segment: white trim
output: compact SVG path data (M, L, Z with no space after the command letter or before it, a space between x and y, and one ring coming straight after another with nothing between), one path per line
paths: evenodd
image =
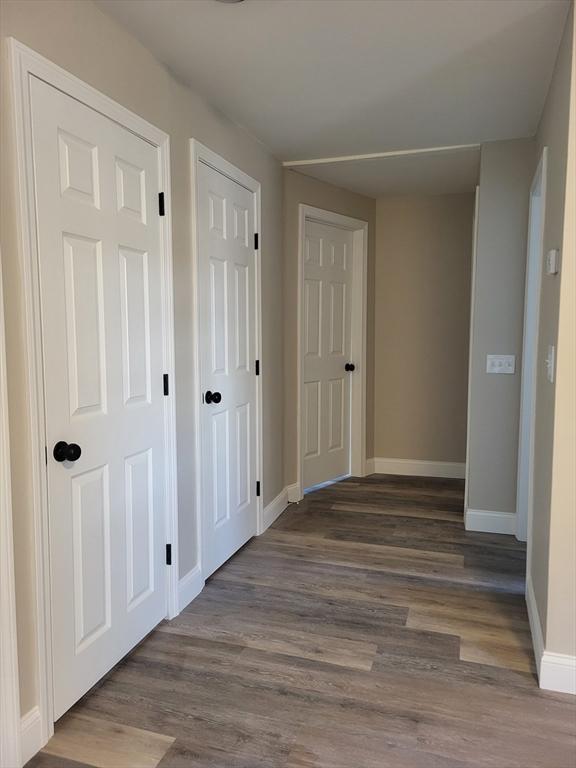
M544 147L531 184L527 244L526 274L524 307L520 413L519 424L517 481L516 535L519 540L527 541L527 572L530 572L531 554L531 539L533 504L533 489L535 434L538 358L538 344L540 309L540 297L542 281L546 208L548 148ZM532 224L533 206L538 186L540 187L539 203L540 213L540 242L532 244ZM529 310L535 313L533 336L529 338L527 332ZM518 491L523 483L527 484L526 495L526 505L522 505L522 498ZM531 369L529 371L529 357L526 352L530 348L533 352ZM529 301L533 291L534 307L529 307ZM530 284L530 276L534 282Z
M20 726L22 757L22 764L24 764L34 756L45 744L43 733L44 729L40 710L37 705L30 710L21 718Z
M365 472L366 476L368 476L376 473L375 464L375 459L373 458L367 458L365 464Z
M541 621L531 579L530 574L526 575L525 597L533 646L537 669L539 674L541 659L543 654L544 646L543 634Z
M576 695L576 656L551 652L544 649L544 642L541 621L530 575L528 573L526 583L526 602L540 687L547 690Z
M284 488L264 509L264 513L263 530L259 533L262 533L275 522L275 521L285 510L289 506L288 489Z
M465 475L465 463L431 461L411 459L405 459L376 457L368 460L367 465L371 470L370 474L374 473L400 475L431 477L451 478L462 479Z
M21 766L19 679L17 648L16 601L14 571L13 532L11 492L9 430L9 415L7 395L7 373L5 349L5 330L2 276L2 260L0 252L0 679L2 683L0 687L0 766Z
M297 482L293 484L289 485L286 487L288 501L291 503L299 503L303 498L303 494L300 486Z
M367 309L367 261L368 223L364 221L303 204L299 204L298 271L297 318L297 487L303 490L303 407L303 374L302 355L303 343L302 300L304 271L303 261L305 226L307 220L314 221L343 228L353 233L353 265L351 321L351 358L357 367L351 379L350 473L356 476L364 476L366 457L366 363Z
M515 514L507 512L471 509L467 508L465 511L465 530L472 531L514 535L516 528L516 523Z
M179 600L179 604L178 608L179 612L183 610L200 594L204 587L205 583L204 579L202 575L200 565L197 565L178 581Z
M256 391L257 407L256 411L257 475L263 486L263 434L262 427L263 411L262 396L263 362L261 358L262 342L261 279L261 263L264 244L261 229L261 184L237 167L195 139L190 139L191 184L192 238L192 256L194 289L193 294L193 339L194 373L193 389L195 434L195 455L194 459L196 488L196 505L197 539L201 544L198 556L198 566L202 571L202 457L200 441L201 416L200 412L201 394L200 361L199 351L200 333L198 320L199 312L199 249L198 210L198 164L201 162L221 173L253 193L254 201L255 232L259 233L259 248L255 252L256 292L256 324L255 357L261 361L261 374L256 377ZM262 494L257 500L256 534L261 534L265 529L263 499Z
M472 245L471 278L469 325L468 373L467 398L467 425L466 448L465 482L464 501L464 509L468 508L470 477L470 446L471 424L471 394L472 372L472 357L474 326L477 250L478 222L480 188L478 184L475 189L474 219L473 224Z
M475 143L473 144L451 145L445 146L426 148L402 150L396 150L384 152L354 155L340 156L301 160L285 161L282 163L283 167L293 167L355 161L405 156L420 155L448 152L481 148L480 144Z
M569 694L576 695L576 656L556 653L544 651L541 659L539 673L539 685L543 689Z
M22 269L25 325L25 344L28 376L27 387L31 450L29 459L34 516L34 559L36 567L36 649L38 672L38 706L40 722L40 746L44 745L53 733L53 692L52 675L50 581L48 526L48 499L44 456L45 436L45 412L43 388L42 332L36 234L36 218L29 82L31 77L37 77L138 135L158 149L160 183L167 203L167 215L160 220L164 284L162 294L162 308L165 369L174 385L173 310L170 198L170 152L168 135L106 96L14 39L9 37L8 46L11 74L15 140L16 146L19 216L19 256ZM166 532L173 549L174 563L167 571L167 615L172 616L178 612L178 562L174 386L171 394L164 402L165 418L164 446L166 462L166 485L165 494Z

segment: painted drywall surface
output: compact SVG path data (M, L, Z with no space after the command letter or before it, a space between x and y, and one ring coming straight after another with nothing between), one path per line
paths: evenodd
M304 204L335 212L368 222L367 358L366 429L366 456L373 457L373 411L374 407L373 374L374 261L375 245L375 200L334 186L288 169L284 173L284 238L285 260L284 264L285 328L285 353L286 391L284 418L284 447L286 484L293 484L297 478L297 322L299 205Z
M455 462L465 462L466 434L472 233L474 206L474 194L378 198L376 206L375 337L375 362L374 455L380 457Z
M535 142L530 139L487 143L482 145L474 291L474 321L471 337L471 362L468 471L469 475L468 504L471 509L515 513L520 393L520 382L529 190L535 165ZM486 358L488 354L516 354L516 374L486 374Z
M573 49L573 10L568 19L537 137L539 151L548 146L547 196L544 241L544 253L553 248L561 249L560 273L555 276L543 276L540 303L536 407L534 502L532 537L531 577L543 631L546 650L561 653L576 654L576 554L575 417L574 409L576 385L574 378L576 282L573 233L575 209L574 196L574 122L572 128L571 173L567 174L571 76ZM545 363L549 343L557 346L556 384L547 381ZM567 180L571 185L571 202L566 192Z
M283 375L282 168L263 146L174 80L144 47L88 0L4 0L0 5L0 25L3 39L11 35L170 134L171 144L176 350L177 435L179 496L180 574L184 575L196 562L197 538L193 504L194 478L192 457L193 435L191 301L192 294L190 185L188 140L193 136L262 182L262 245L264 436L264 466L263 489L265 504L276 496L284 486L283 447ZM7 350L10 370L9 393L13 462L14 529L15 541L22 712L27 712L35 703L37 694L34 655L34 564L31 558L33 537L30 492L26 408L24 397L26 376L20 266L18 262L13 154L8 103L9 85L7 67L2 66L2 196L1 215L7 323Z

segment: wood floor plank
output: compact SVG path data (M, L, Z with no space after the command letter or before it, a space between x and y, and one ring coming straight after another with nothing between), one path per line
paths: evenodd
M54 757L71 759L98 768L131 768L135 766L142 768L155 768L175 740L171 737L72 711L65 716L58 725L53 737L43 751Z
M87 768L91 766L183 768L574 768L576 752L576 711L574 698L538 689L524 596L525 546L510 536L466 532L463 525L463 481L374 475L368 478L352 478L307 496L299 505L292 505L263 536L251 541L209 579L202 594L172 622L164 622L58 723L54 739L29 763L30 768Z

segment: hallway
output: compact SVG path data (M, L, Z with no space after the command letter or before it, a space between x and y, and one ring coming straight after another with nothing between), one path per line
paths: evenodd
M532 768L569 768L573 753L574 702L570 697L537 688L524 595L525 547L510 536L465 532L462 521L463 487L462 481L375 475L368 478L353 478L309 495L300 505L292 505L264 535L251 541L210 579L201 595L172 622L164 622L56 725L56 736L28 765L35 768L75 768L97 766L268 768L469 768L476 766Z

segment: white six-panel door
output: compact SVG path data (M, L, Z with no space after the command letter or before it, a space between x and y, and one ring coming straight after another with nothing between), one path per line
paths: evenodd
M198 284L200 380L202 399L200 407L201 451L200 460L202 492L202 568L204 579L211 574L256 533L257 509L256 487L257 477L256 435L257 397L255 369L256 343L256 257L254 245L255 219L254 193L199 160L197 173L198 217Z
M111 120L34 77L31 89L44 365L54 678L54 714L59 717L166 615L166 590L163 439L163 344L161 306L162 279L158 207L159 178L157 149ZM52 450L59 441L80 446L82 455L75 461L57 461Z
M303 376L302 405L302 429L303 485L304 489L347 475L350 471L350 377L352 373L345 370L346 363L350 363L353 238L352 231L332 225L306 219L304 233L302 301L302 354Z

